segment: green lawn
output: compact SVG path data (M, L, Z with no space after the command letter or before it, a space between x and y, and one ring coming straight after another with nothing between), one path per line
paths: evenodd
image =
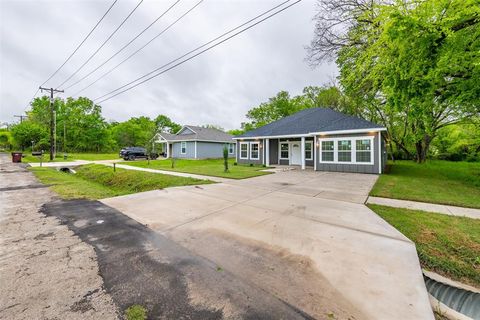
M390 163L391 167L390 173L381 175L370 193L373 196L426 202L460 206L476 208L480 208L480 163L460 162L455 162L436 160L431 160L424 164L417 164L412 161L397 161L394 163Z
M480 288L480 220L463 217L458 217L420 211L388 207L370 204L370 208L410 239L415 242L422 267L428 270L434 271L447 277Z
M233 165L235 161L232 159L229 160L229 172L224 172L223 159L190 160L179 159L175 160L175 166L173 169L171 159L150 161L149 165L147 161L130 161L123 164L125 164L139 167L164 170L174 171L197 174L211 176L238 179L248 178L268 174L270 172L260 171L267 168L261 166Z
M66 161L81 160L89 160L93 161L98 160L109 160L120 159L117 153L68 153L67 160L64 160L63 153L57 153L56 158L52 161L59 162ZM40 162L39 157L31 155L31 151L23 154L26 156L22 158L22 162ZM43 157L43 162L49 162L49 155L47 152Z
M117 168L115 173L112 167L92 164L76 167L77 174L64 173L51 168L40 167L32 167L30 168L43 184L53 185L50 187L61 196L67 199L76 199L80 198L93 199L98 199L133 193L170 187L211 183L211 181L153 173L123 169Z

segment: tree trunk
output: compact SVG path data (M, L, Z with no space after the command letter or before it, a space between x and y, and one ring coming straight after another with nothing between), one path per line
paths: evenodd
M424 163L426 160L431 141L431 137L429 135L425 135L422 140L418 141L415 143L416 153L416 162L419 163Z

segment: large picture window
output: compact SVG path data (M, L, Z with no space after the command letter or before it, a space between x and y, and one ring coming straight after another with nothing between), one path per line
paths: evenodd
M352 161L352 157L351 150L352 144L351 140L340 140L336 143L338 143L338 162L350 162Z
M362 137L337 138L338 137L328 138L319 138L320 144L320 150L321 154L320 159L320 163L348 163L366 165L374 165L373 146L374 136L360 136Z
M241 142L240 145L240 159L248 159L248 143L246 142Z
M361 140L356 140L356 162L360 162L367 163L371 162L371 142L373 142L369 139L363 139Z
M334 141L322 141L321 144L321 158L322 162L333 162L334 160Z
M305 144L305 159L308 160L313 160L313 153L312 148L313 142L309 141L306 141Z
M287 143L281 143L280 146L280 159L287 160L289 159L289 144Z
M257 142L251 142L250 145L250 159L255 160L259 160L259 143Z
M181 154L186 154L187 147L187 143L185 142L181 142Z

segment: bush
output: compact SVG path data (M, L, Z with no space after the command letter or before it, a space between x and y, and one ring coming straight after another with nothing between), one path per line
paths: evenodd
M237 162L234 162L233 165L236 166L237 166Z
M249 166L252 167L254 166L253 163L250 163Z
M127 320L143 320L147 319L147 311L143 306L139 305L131 305L125 312L125 316Z

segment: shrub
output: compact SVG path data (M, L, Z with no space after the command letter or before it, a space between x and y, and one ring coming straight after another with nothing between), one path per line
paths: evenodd
M147 319L147 311L143 306L139 305L131 305L125 312L125 316L127 320L143 320Z

